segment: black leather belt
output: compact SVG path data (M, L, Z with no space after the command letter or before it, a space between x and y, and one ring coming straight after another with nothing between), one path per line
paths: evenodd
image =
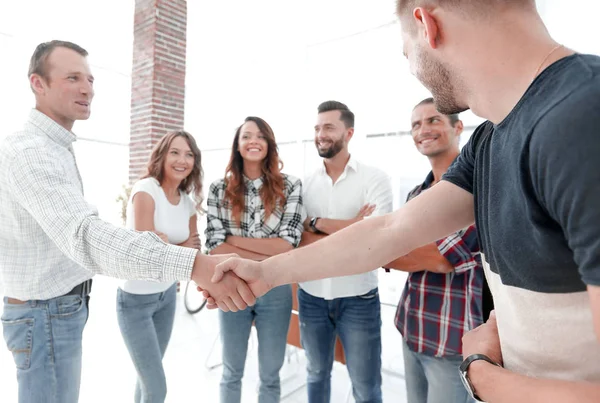
M66 294L64 295L78 295L82 297L84 297L90 294L92 286L92 279L90 279L76 286L70 291Z

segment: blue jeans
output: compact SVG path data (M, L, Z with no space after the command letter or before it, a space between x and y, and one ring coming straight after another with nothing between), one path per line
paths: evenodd
M166 379L162 362L172 331L176 305L176 284L163 292L151 294L130 294L118 288L117 295L117 318L122 335L137 372L137 381L135 389L134 402L139 403L145 403L164 402L167 392Z
M279 372L284 362L286 345L292 306L292 293L290 285L284 285L273 289L263 296L259 298L254 306L238 312L225 312L219 311L220 319L220 329L223 347L222 355L223 365L223 373L220 385L220 403L239 403L241 399L241 381L243 376L247 352L248 341L253 321L256 327L258 338L258 353L260 385L258 403L276 403L280 401L280 381Z
M408 402L413 403L470 403L474 401L469 395L462 383L459 373L459 367L462 361L462 356L443 357L441 358L429 356L421 353L413 352L403 340L403 349L407 395Z
M70 295L44 300L33 300L20 304L8 304L8 298L4 297L4 308L2 317L3 333L8 349L12 352L17 369L19 403L74 403L78 402L81 374L82 350L82 333L88 317L89 296Z
M382 403L381 382L381 327L380 304L378 289L376 288L365 295L328 300L312 296L299 288L298 294L301 341L308 357L308 399L310 403L329 403L331 393L331 372L333 364L336 335L340 337L344 351L348 370L352 384L354 398L357 403Z

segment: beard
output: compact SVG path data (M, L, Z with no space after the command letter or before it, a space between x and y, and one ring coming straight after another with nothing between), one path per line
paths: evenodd
M331 146L327 149L325 149L321 150L318 146L316 139L315 141L315 145L316 145L319 156L323 158L329 159L334 157L343 149L344 145L344 140L345 139L341 138L340 139L334 142L332 142Z
M468 106L462 105L456 98L456 89L454 85L454 79L448 68L440 62L432 57L422 50L418 48L416 49L416 62L420 69L415 75L420 82L430 91L434 99L436 109L441 113L446 115L457 114L469 109Z

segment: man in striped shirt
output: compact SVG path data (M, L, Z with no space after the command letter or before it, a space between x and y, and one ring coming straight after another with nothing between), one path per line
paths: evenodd
M7 136L0 145L0 274L5 290L1 323L6 346L13 355L17 373L20 403L74 403L78 401L82 358L82 335L88 316L88 306L92 275L102 274L118 278L148 280L160 282L191 279L204 288L209 287L213 268L223 257L205 255L194 249L165 243L151 231L139 232L113 226L98 217L98 212L84 200L83 183L78 170L73 149L76 137L72 130L75 121L89 118L94 94L93 79L87 60L87 51L74 43L62 41L52 41L38 45L32 57L28 76L36 102L22 130ZM226 310L244 309L256 299L241 279L230 278L227 285L211 293Z
M463 403L472 401L461 381L458 369L462 361L462 335L483 323L482 290L484 280L475 225L471 226L416 250L390 263L387 267L410 272L397 309L395 323L404 340L403 345L405 372L408 401L412 403ZM418 151L429 158L432 169L423 183L412 190L408 196L408 201L436 184L459 154L459 141L463 126L457 114L444 115L436 111L432 97L422 101L413 109L411 125L412 136Z

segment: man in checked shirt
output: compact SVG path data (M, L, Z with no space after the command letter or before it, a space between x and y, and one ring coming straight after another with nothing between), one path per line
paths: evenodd
M462 336L468 331L482 324L484 320L482 293L485 281L480 258L476 229L472 226L418 249L390 263L386 267L410 272L399 303L395 319L396 326L403 336L404 361L408 403L463 403L472 401L462 384L458 369L462 361ZM414 142L419 152L428 157L432 168L424 182L409 193L408 201L438 182L451 164L459 156L459 141L463 126L457 114L443 115L435 109L433 98L428 98L416 105L412 113L411 130Z
M192 280L204 288L212 288L210 281L215 265L228 256L205 256L197 250L164 243L155 233L133 231L113 226L98 218L97 211L84 201L82 184L72 147L76 137L71 131L75 121L88 119L94 93L92 77L84 49L70 42L53 41L40 44L32 55L28 77L37 102L22 130L5 138L0 144L0 270L5 287L4 310L2 316L3 333L8 349L12 352L17 370L20 403L72 403L78 400L81 370L82 334L88 315L88 304L92 276L97 273L120 278L161 281ZM210 291L212 296L219 294L220 306L228 310L243 309L256 300L249 288L238 277L231 277L225 286Z

